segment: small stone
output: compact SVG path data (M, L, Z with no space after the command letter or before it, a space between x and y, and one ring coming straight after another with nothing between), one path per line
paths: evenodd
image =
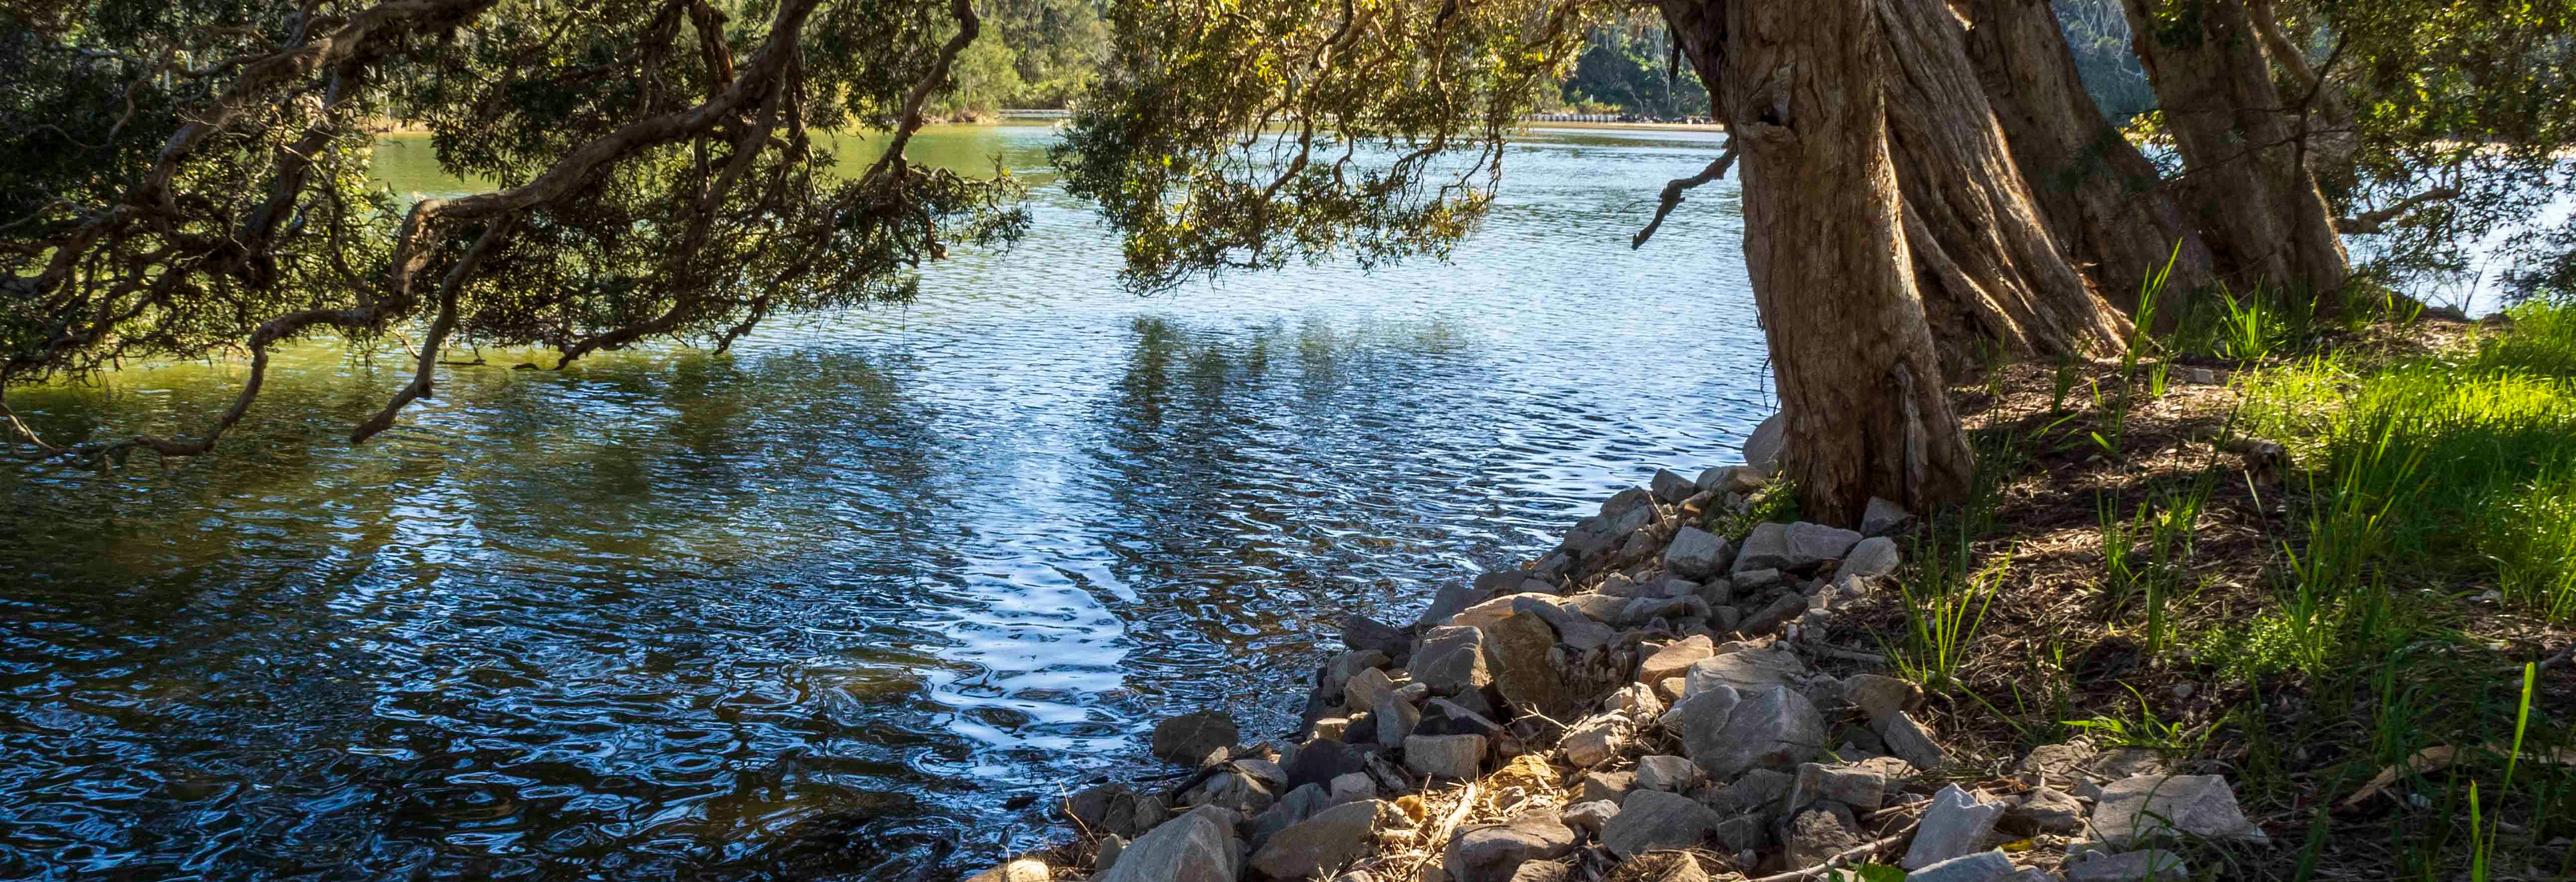
M1491 684L1492 678L1483 630L1468 626L1438 626L1426 632L1413 654L1412 674L1415 681L1426 684L1434 694L1453 695L1472 690L1479 690Z
M1725 788L1716 799L1716 807L1729 814L1752 813L1766 819L1777 815L1783 799L1794 786L1794 775L1774 769L1754 769L1747 772Z
M1985 801L1953 784L1937 792L1921 818L1915 837L1900 863L1903 868L1913 870L1982 850L1986 839L2003 812L2003 805Z
M1435 590L1434 599L1417 622L1418 626L1425 628L1448 624L1455 615L1468 608L1486 601L1495 595L1491 590L1448 583Z
M1156 725L1151 735L1151 752L1156 756L1174 764L1196 768L1211 754L1219 749L1232 747L1238 743L1239 731L1234 721L1226 714L1213 710L1190 713L1167 719Z
M1418 735L1444 735L1475 734L1498 740L1507 733L1505 728L1480 712L1459 702L1434 697L1423 704L1423 714L1413 734ZM1462 699L1476 694L1467 692Z
M1155 796L1138 794L1123 784L1102 784L1083 790L1066 799L1065 814L1087 830L1134 837L1164 822L1166 811L1161 799Z
M1819 864L1860 844L1856 823L1849 815L1849 810L1824 802L1816 808L1796 813L1789 823L1785 842L1788 863L1792 866L1804 867Z
M1280 880L1310 878L1345 866L1373 851L1377 839L1372 834L1380 815L1396 813L1388 803L1372 799L1333 806L1272 836L1251 858L1251 867Z
M2093 756L2093 750L2081 744L2063 743L2037 746L2016 765L2016 773L2022 782L2036 786L2048 782L2070 782L2075 779L2084 762Z
M1567 730L1559 744L1567 761L1579 768L1595 766L1613 757L1628 743L1633 731L1633 724L1625 715L1606 713L1586 718Z
M1737 568L1730 577L1731 585L1738 596L1750 598L1759 595L1755 592L1778 585L1785 580L1785 574L1775 568L1765 568L1747 569Z
M1848 575L1869 578L1887 575L1894 572L1900 563L1899 551L1895 542L1887 537L1876 537L1860 540L1843 559L1836 572L1840 575Z
M1650 480L1651 491L1656 500L1669 504L1677 505L1685 501L1699 491L1692 481L1670 470L1658 469Z
M1417 730L1422 714L1421 710L1413 704L1404 700L1392 691L1379 698L1375 706L1376 742L1382 745L1400 745Z
M1232 815L1221 808L1203 807L1151 829L1122 850L1113 867L1093 877L1095 882L1234 882L1239 875L1240 859Z
M1359 771L1336 776L1328 782L1324 805L1331 806L1346 804L1351 802L1374 799L1378 796L1378 788L1374 777L1365 771Z
M1623 801L1636 787L1634 772L1588 772L1578 779L1578 801L1609 801L1615 803Z
M1116 834L1109 834L1102 837L1095 849L1093 869L1095 873L1104 872L1110 869L1128 844L1128 840Z
M1535 810L1522 814L1503 824L1468 829L1451 841L1444 855L1444 868L1452 882L1508 882L1522 864L1532 860L1549 860L1562 856L1574 847L1577 836L1549 811Z
M1562 816L1564 823L1570 827L1583 830L1598 837L1607 823L1620 812L1620 805L1605 799L1568 805Z
M1931 864L1906 874L1906 882L2000 882L2013 876L2017 871L2008 856L1998 850L1986 850Z
M1479 735L1415 735L1404 740L1405 767L1418 774L1439 778L1471 780L1479 776L1487 745L1487 739Z
M2007 812L2005 820L2017 829L2058 834L2072 833L2081 826L2085 817L2085 807L2071 795L2045 786L2040 786L2027 793L2022 802Z
M1350 720L1345 717L1327 717L1316 720L1311 732L1313 738L1340 741L1346 740L1347 730Z
M1873 496L1866 503L1860 532L1871 537L1890 536L1908 529L1914 522L1914 516L1893 502Z
M1908 714L1899 713L1878 720L1872 727L1885 743L1889 753L1922 770L1937 770L1947 766L1949 761L1946 752L1936 745L1921 725Z
M1843 691L1850 703L1861 710L1866 718L1875 721L1919 707L1923 700L1923 691L1918 685L1901 679L1881 675L1862 673L1843 678Z
M1779 645L1765 648L1727 652L1693 663L1686 669L1684 695L1691 695L1718 686L1727 686L1743 692L1774 686L1787 686L1803 682L1810 669L1791 649Z
M1635 782L1637 786L1645 789L1679 793L1688 791L1706 778L1704 771L1686 757L1669 755L1653 755L1639 758Z
M1819 800L1829 800L1860 810L1874 810L1883 806L1887 777L1877 769L1864 766L1825 766L1814 763L1803 763L1797 769L1795 783L1786 802L1786 807L1794 810Z
M1642 683L1631 683L1616 690L1602 702L1605 708L1628 716L1633 720L1640 721L1649 720L1662 715L1666 705L1651 688Z
M2105 785L2092 816L2092 837L2116 849L2160 837L2172 837L2177 831L2204 840L2266 842L2269 838L2243 814L2232 790L2222 777L2202 775L2198 776L2136 776Z
M1665 571L1690 579L1702 579L1722 574L1731 561L1732 550L1725 539L1695 527L1686 526L1679 529L1665 551L1663 561Z
M1412 640L1405 631L1360 615L1352 615L1344 618L1342 640L1347 649L1354 651L1375 651L1393 660L1408 653Z
M2063 867L2068 882L2178 882L2189 877L2187 865L2179 855L2158 848L2114 854L2098 854L2080 861L2071 861Z
M1621 858L1631 858L1647 852L1696 847L1722 820L1714 810L1685 796L1653 790L1639 790L1621 804L1619 814L1610 820L1601 837L1604 845Z
M1300 744L1283 769L1288 777L1287 787L1293 788L1310 783L1327 783L1339 776L1363 770L1365 764L1366 752L1335 739L1316 738Z
M1783 595L1741 621L1736 630L1745 635L1767 635L1775 632L1796 619L1809 609L1807 599L1794 593Z
M1043 861L1032 858L1017 858L985 871L966 878L963 882L1050 882L1050 869Z
M1309 783L1289 791L1262 813L1254 818L1243 832L1251 846L1257 849L1271 836L1333 804L1328 800L1326 788L1322 785Z
M1346 683L1344 689L1345 705L1356 712L1373 709L1381 698L1394 690L1393 682L1382 669L1370 668L1353 675Z

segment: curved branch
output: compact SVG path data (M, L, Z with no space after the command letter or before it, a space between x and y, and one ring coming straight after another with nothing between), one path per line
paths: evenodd
M1736 149L1731 138L1722 153L1698 174L1669 181L1662 190L1657 209L1649 224L1632 238L1632 250L1642 247L1659 228L1669 213L1682 201L1684 192L1714 181L1723 176L1736 158Z
M2406 198L2388 207L2348 217L2339 217L2334 221L2336 232L2353 235L2381 233L2387 224L2421 205L2448 200L2460 196L2462 192L2452 187L2442 186L2433 188Z
M418 366L412 380L377 414L354 428L349 443L357 444L390 427L396 414L414 400L433 396L432 378L444 341L456 324L458 291L492 247L514 223L516 215L504 215L493 220L450 270L440 286L438 312L427 330L418 354Z

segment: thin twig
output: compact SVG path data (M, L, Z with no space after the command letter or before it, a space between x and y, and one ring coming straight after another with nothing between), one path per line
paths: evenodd
M1722 153L1699 173L1690 177L1675 179L1667 183L1660 194L1658 207L1650 223L1632 238L1632 250L1639 248L1657 231L1669 213L1680 203L1685 192L1715 180L1724 175L1736 157L1736 149L1731 137Z

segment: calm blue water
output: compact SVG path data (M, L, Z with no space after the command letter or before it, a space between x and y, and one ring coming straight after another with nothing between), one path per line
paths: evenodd
M1718 136L1680 133L1540 133L1510 153L1500 207L1450 265L1296 268L1140 299L1115 288L1116 243L1086 210L1045 185L1043 127L949 129L916 140L916 152L968 164L994 154L1038 180L1031 237L1010 254L965 254L937 266L914 306L778 320L727 358L674 347L595 356L562 373L458 367L392 431L356 449L339 439L408 377L402 358L313 345L293 352L221 457L105 473L10 467L0 484L0 878L423 879L917 878L1036 844L1049 833L1037 809L1003 805L1148 764L1135 737L1161 715L1218 705L1266 736L1285 730L1344 609L1407 620L1435 586L1535 552L1616 486L1725 460L1766 409L1762 348L1742 270L1732 182L1702 188L1642 252L1626 248L1662 182L1703 166ZM180 365L120 372L98 387L11 395L55 435L194 426L225 403L238 366ZM420 142L395 142L379 158L398 190L462 189L436 175Z

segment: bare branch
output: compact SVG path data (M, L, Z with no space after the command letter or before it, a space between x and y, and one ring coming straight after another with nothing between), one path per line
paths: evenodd
M2454 187L2443 186L2433 188L2401 200L2388 207L2334 220L2336 231L2345 234L2375 234L2383 231L2387 223L2422 205L2452 199L2462 194Z
M1692 176L1669 181L1661 191L1658 207L1650 223L1632 238L1632 250L1642 247L1659 228L1669 213L1682 201L1685 192L1716 180L1724 175L1736 157L1736 149L1731 138L1722 153L1700 172Z

